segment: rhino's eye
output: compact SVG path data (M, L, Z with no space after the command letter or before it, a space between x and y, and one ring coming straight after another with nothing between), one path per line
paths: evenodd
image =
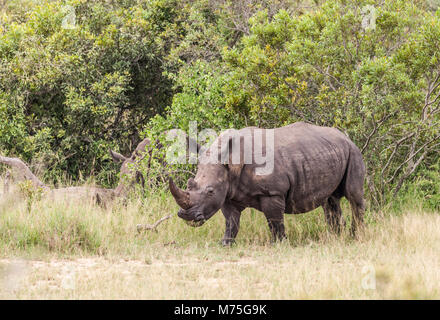
M208 195L212 195L214 192L214 191L213 187L210 187L210 186L206 188L206 191Z

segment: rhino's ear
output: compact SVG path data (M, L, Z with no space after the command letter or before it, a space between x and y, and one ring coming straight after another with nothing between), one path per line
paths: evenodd
M242 156L243 150L241 144L242 141L241 136L233 133L232 135L228 136L224 136L228 141L227 143L223 142L221 146L221 159L225 168L229 171L230 175L236 176L240 176L242 168L244 167L244 160Z
M242 169L243 169L244 165L245 164L239 164L237 165L226 165L227 170L228 169L230 176L236 177L240 177Z
M148 147L151 143L150 140L147 138L146 138L138 144L136 148L131 155L133 159L139 158L141 160L145 157L147 153L151 153L151 148L150 151Z
M109 150L109 152L112 158L115 163L120 163L124 162L127 158L124 156L118 153L111 150Z

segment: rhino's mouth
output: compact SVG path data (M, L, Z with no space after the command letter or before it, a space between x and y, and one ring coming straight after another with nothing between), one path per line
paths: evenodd
M188 210L179 209L178 216L183 219L184 219L187 224L193 227L198 227L202 225L206 222L206 218L205 217L201 211L196 209L197 210L192 209Z
M185 222L189 225L193 227L199 227L203 225L206 221L207 220L203 219L201 220L185 220Z
M191 226L195 227L199 227L201 226L217 212L217 210L213 211L209 214L203 214L202 212L198 211L195 216L197 218L189 220L185 220L186 223Z

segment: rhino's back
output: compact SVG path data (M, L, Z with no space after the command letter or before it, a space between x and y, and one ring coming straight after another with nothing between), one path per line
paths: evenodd
M338 144L343 144L351 142L347 136L346 136L336 128L319 126L302 122L295 122L297 123L274 129L275 141L276 147L281 147L291 145L301 146L304 145L309 148L314 147L319 147L319 145L325 141Z

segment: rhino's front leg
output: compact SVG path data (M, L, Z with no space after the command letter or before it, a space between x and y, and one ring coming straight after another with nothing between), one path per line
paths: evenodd
M283 197L278 196L260 197L260 202L261 208L268 222L269 228L272 234L272 241L282 240L286 239L284 221L285 201Z
M224 216L225 217L226 227L224 236L222 240L222 245L227 246L231 245L235 242L235 238L239 230L240 219L243 208L238 207L228 202L225 202L221 209Z

